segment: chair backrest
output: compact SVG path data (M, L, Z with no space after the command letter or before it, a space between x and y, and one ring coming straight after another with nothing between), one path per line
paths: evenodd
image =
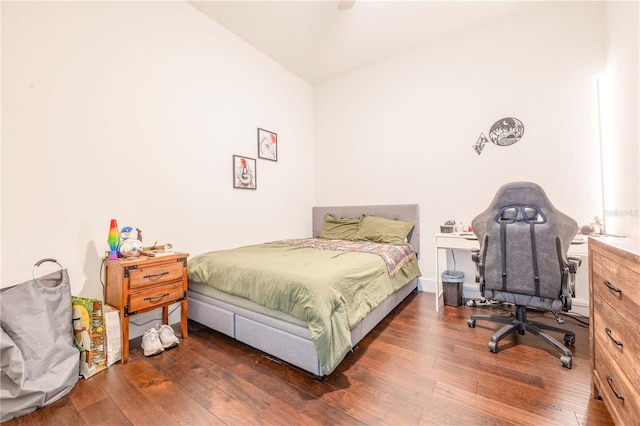
M568 248L577 232L578 226L577 222L554 207L540 186L529 182L514 182L502 186L497 192L489 207L472 221L472 227L480 243L485 288L497 291L555 299L560 298Z

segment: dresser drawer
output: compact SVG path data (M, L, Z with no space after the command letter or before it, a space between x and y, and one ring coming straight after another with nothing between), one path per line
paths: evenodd
M640 334L631 329L625 320L606 303L599 299L595 298L592 302L594 305L594 315L591 326L593 328L595 341L604 349L604 352L596 352L596 357L605 357L610 358L619 365L622 366L631 384L636 388L636 392L640 391L640 348Z
M590 300L590 334L592 382L592 395L603 399L608 411L616 425L640 425L640 335L639 305L640 291L640 241L632 238L607 238L589 238Z
M184 265L182 261L175 261L171 262L149 266L143 266L129 271L129 287L132 291L150 286L154 286L159 284L183 279Z
M637 301L640 299L640 275L598 253L594 252L592 263L592 284L593 298L602 300L611 306L636 332L640 334L640 316L638 313L640 306Z
M183 281L177 281L165 284L154 287L150 287L139 291L131 292L129 295L129 312L136 312L141 310L153 308L159 305L176 302L184 298L185 296L185 290L183 285Z
M640 419L640 403L637 392L626 378L620 368L612 359L605 356L596 356L595 363L595 379L598 384L600 395L604 400L606 405L614 419L619 419L619 424L630 425L638 424L638 419ZM606 353L606 349L596 339L595 346L595 350L597 354L602 354ZM625 368L633 368L633 366L625 366ZM623 398L621 400L616 394Z

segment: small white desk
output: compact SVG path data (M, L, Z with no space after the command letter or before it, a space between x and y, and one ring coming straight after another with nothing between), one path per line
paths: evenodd
M461 250L467 252L469 259L471 258L471 251L475 249L479 249L479 244L476 236L472 233L455 234L453 233L436 233L436 291L435 293L436 311L440 310L444 303L443 296L443 285L441 279L441 274L446 268L447 259L442 250ZM578 256L582 258L582 264L576 275L576 296L573 300L573 310L584 315L588 316L589 291L588 284L588 238L579 234L573 241L568 251L568 255L573 256ZM470 283L467 287L478 286L475 282L475 271L471 276L465 275L465 284Z

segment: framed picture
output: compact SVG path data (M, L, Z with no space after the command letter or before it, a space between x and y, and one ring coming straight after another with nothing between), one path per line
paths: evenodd
M277 134L273 132L264 129L258 128L258 157L264 159L273 161L277 161Z
M252 189L257 189L256 176L256 159L237 155L233 155L233 188Z

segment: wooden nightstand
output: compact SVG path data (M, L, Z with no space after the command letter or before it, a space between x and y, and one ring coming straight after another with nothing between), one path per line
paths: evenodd
M129 352L129 317L136 314L162 308L162 320L164 324L168 324L168 306L177 302L181 302L181 333L183 338L187 338L187 317L188 309L187 292L188 280L186 266L189 253L176 253L171 255L152 257L141 256L136 258L111 260L106 260L106 276L105 303L119 310L123 335L122 354L122 363L127 363Z

